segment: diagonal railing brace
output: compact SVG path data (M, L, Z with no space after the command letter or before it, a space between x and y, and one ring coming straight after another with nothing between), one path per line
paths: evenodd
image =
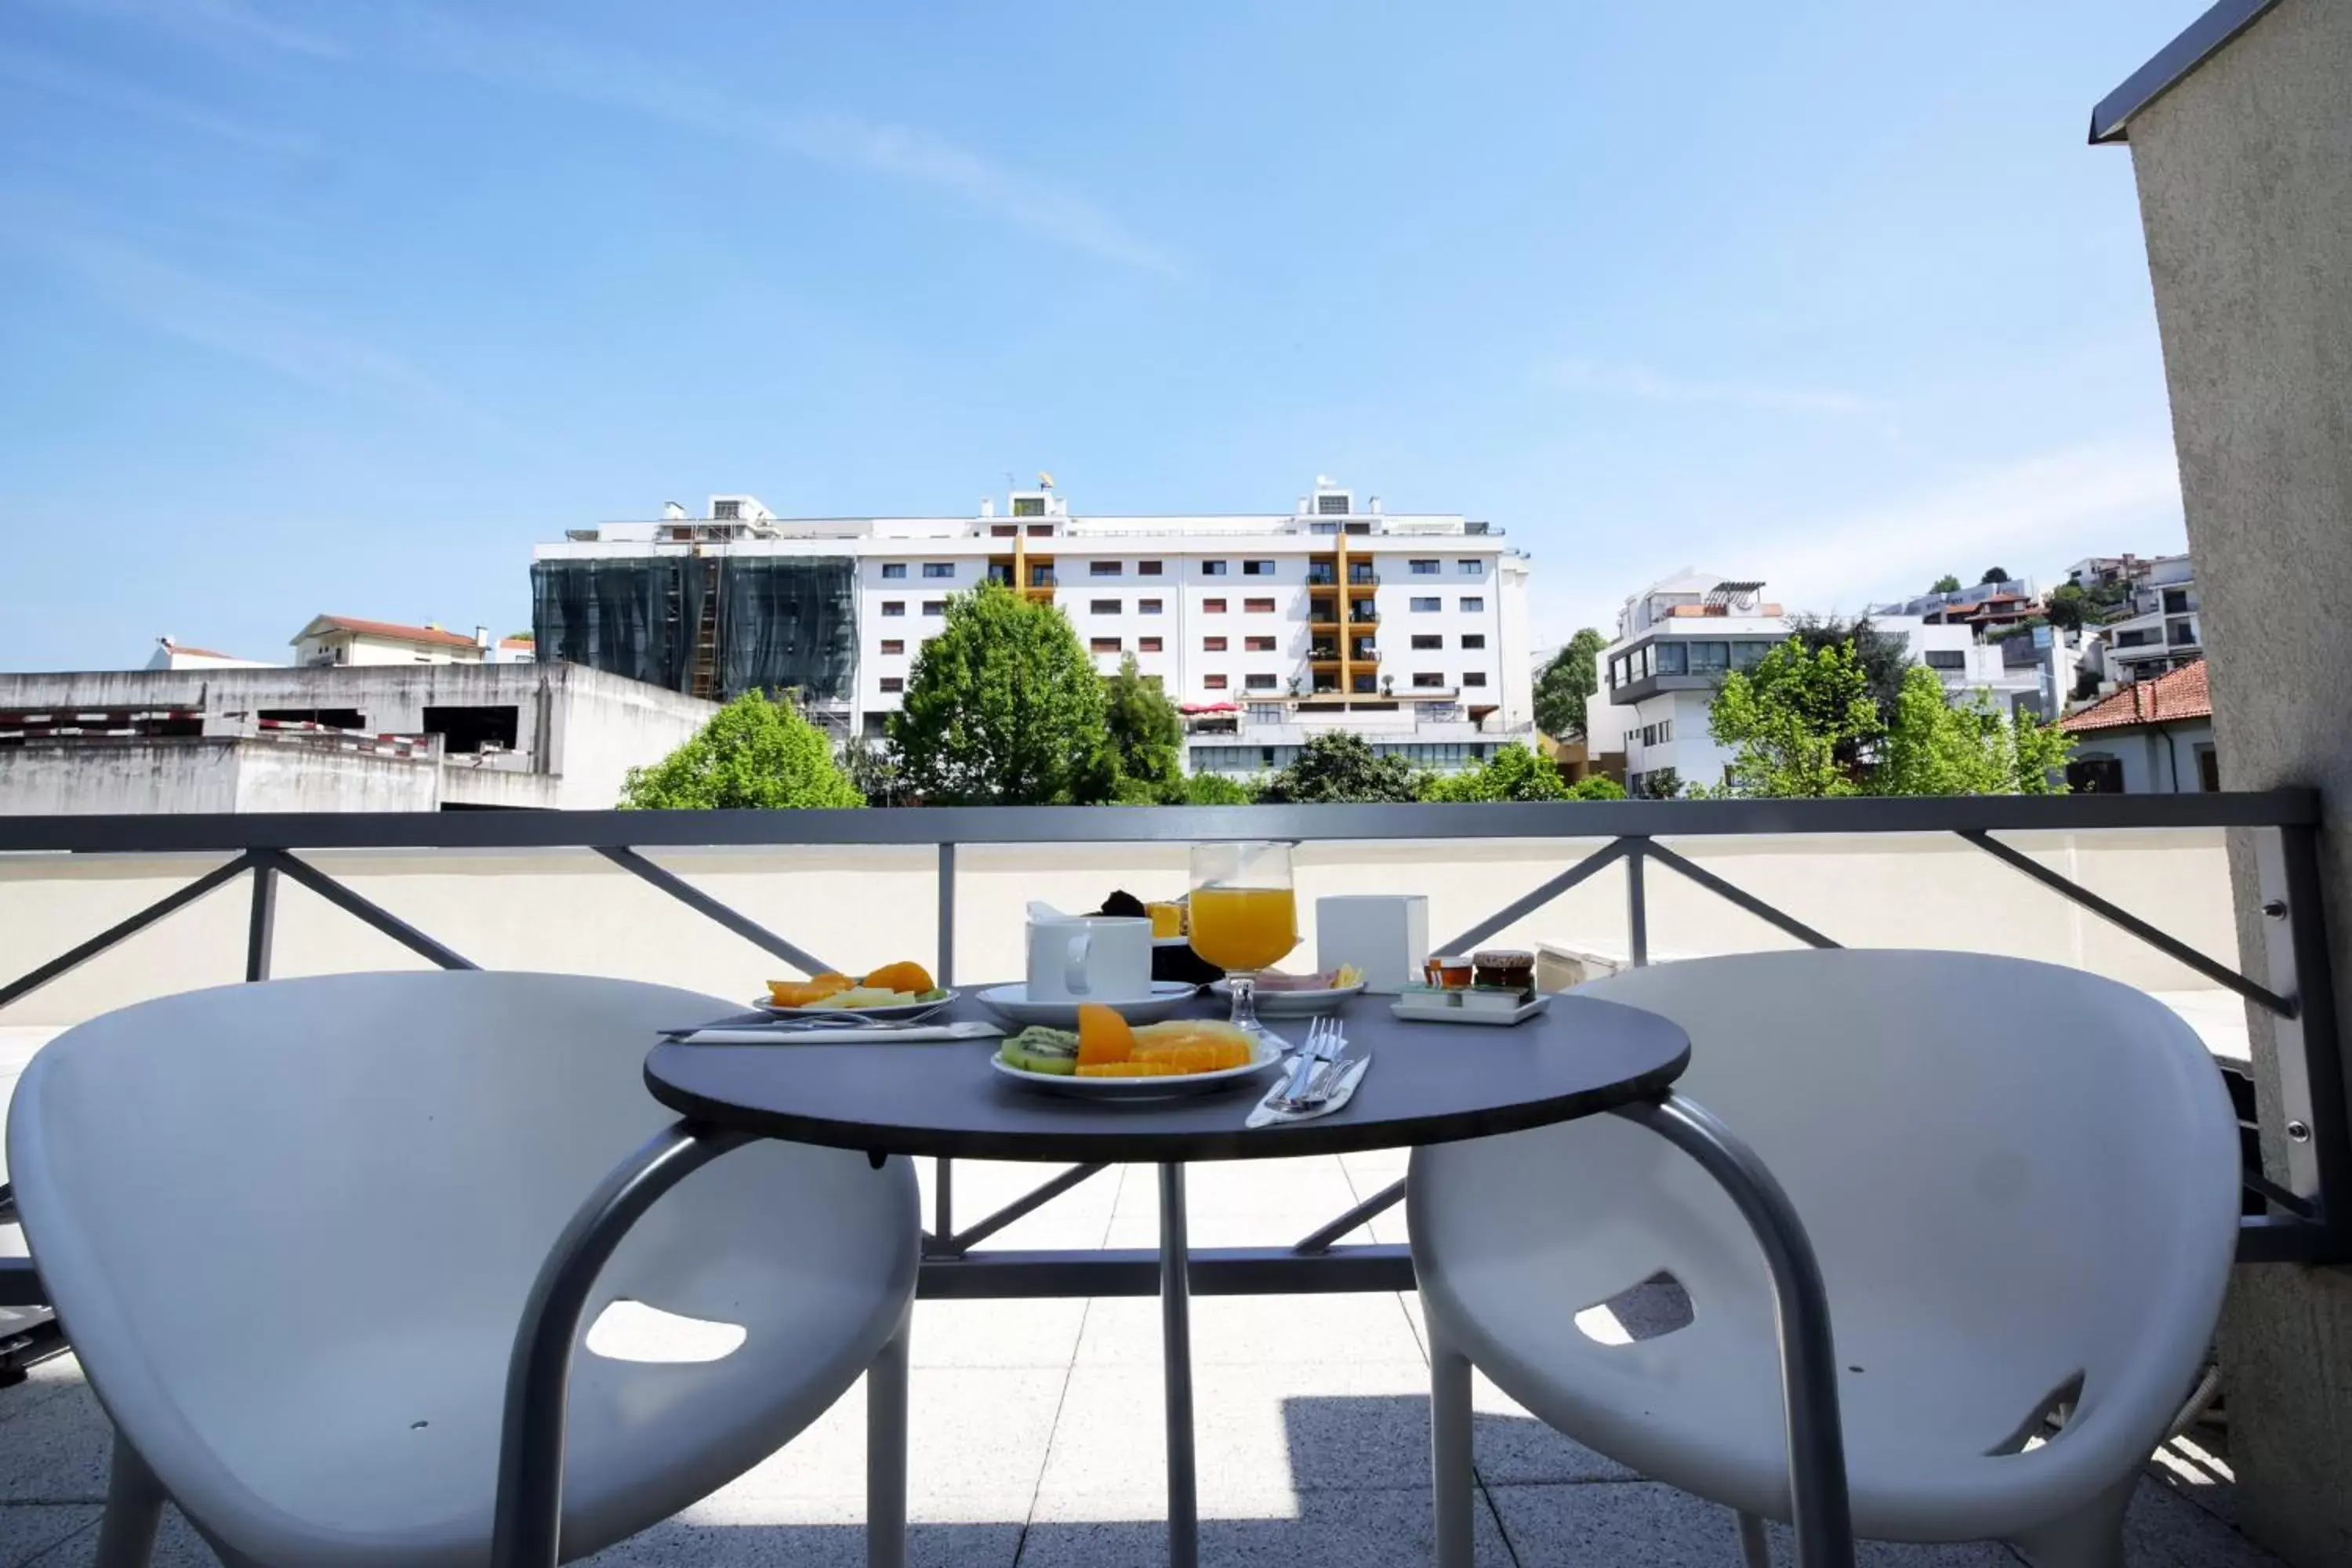
M1646 857L1670 868L1695 883L1816 949L1839 949L1839 943L1754 895L1653 841L1643 847Z
M446 970L476 970L478 965L330 876L282 849L265 848L253 851L256 862L287 877L391 939Z
M627 846L596 846L597 853L723 927L813 976L830 972L831 967L800 947L746 917Z
M1551 878L1496 913L1443 944L1437 951L1451 952L1465 952L1556 899L1628 854L1637 841L1629 837L1619 837L1564 872Z
M0 988L0 1008L73 970L152 924L210 893L252 867L261 852L250 851L236 857L56 958Z

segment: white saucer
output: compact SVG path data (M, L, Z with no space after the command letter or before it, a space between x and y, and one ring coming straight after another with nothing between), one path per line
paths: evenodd
M1335 988L1271 990L1261 988L1255 992L1255 1009L1261 1017L1307 1017L1335 1012L1345 1001L1364 990L1363 981L1351 985ZM1210 990L1220 998L1231 997L1230 981L1221 979L1211 984Z
M976 994L978 1000L1006 1021L1023 1026L1033 1025L1066 1028L1076 1027L1079 1001L1029 1001L1024 983L987 988ZM1152 1023L1170 1017L1197 994L1197 986L1186 982L1155 981L1149 998L1125 1000L1108 998L1098 999L1116 1009L1129 1024Z

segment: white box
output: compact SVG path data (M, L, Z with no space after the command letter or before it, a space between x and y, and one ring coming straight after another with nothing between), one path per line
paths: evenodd
M1365 973L1367 992L1389 994L1423 981L1428 949L1426 897L1420 895L1345 895L1320 897L1317 901L1317 963L1326 972L1342 963L1351 963Z

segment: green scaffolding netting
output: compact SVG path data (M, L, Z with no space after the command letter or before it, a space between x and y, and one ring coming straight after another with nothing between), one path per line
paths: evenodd
M775 691L796 688L812 701L846 701L855 675L856 580L855 562L845 557L699 557L681 555L614 560L540 561L531 566L534 634L538 658L574 663L683 692L692 692L706 608L712 605L713 651L710 659L717 694L722 701L754 688Z

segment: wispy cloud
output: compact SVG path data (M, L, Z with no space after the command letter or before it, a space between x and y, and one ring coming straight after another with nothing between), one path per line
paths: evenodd
M171 30L209 45L240 52L273 53L321 60L347 58L350 52L340 41L282 20L246 0L46 0L58 8Z
M155 330L328 393L373 401L459 424L488 437L507 435L499 422L407 361L356 338L307 321L269 300L207 279L121 241L50 222L0 233L0 247L14 248L51 265L93 296Z
M842 113L777 113L740 96L714 93L708 82L683 78L650 61L587 49L546 31L486 24L474 16L444 11L409 13L413 37L432 64L508 89L529 89L637 114L719 139L733 141L829 166L863 172L942 194L1056 243L1125 266L1171 278L1184 274L1182 261L1085 198L995 163L974 152L912 127Z
M1536 371L1540 380L1555 387L1655 404L1733 405L1777 412L1843 415L1872 412L1879 406L1874 400L1849 391L1731 379L1695 379L1668 375L1636 364L1612 364L1583 358L1560 358L1543 361Z
M94 75L44 54L0 46L0 78L32 90L112 113L124 113L258 151L292 154L309 151L313 144L306 138L283 133L146 89L117 77Z

